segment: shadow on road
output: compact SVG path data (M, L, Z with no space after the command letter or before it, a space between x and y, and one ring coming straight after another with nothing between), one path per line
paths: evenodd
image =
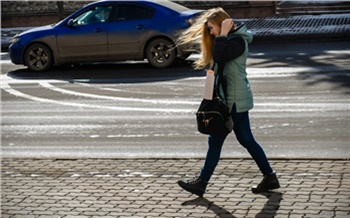
M163 69L155 68L146 63L142 62L136 63L132 62L128 63L123 62L121 63L109 63L89 64L73 65L57 66L46 72L32 72L25 68L11 71L6 75L16 79L29 80L33 79L52 80L60 80L67 81L71 83L131 83L148 82L172 80L189 77L203 76L205 75L204 71L193 70L192 61L183 61L174 64L173 66Z
M269 45L267 44L252 46L249 67L253 67L257 68L261 67L274 69L275 68L308 68L311 70L297 74L297 78L305 82L305 84L310 86L325 82L332 83L338 88L350 88L350 74L349 67L350 69L349 61L350 57L349 52L343 49L350 46L350 42L315 42L313 43L293 43Z

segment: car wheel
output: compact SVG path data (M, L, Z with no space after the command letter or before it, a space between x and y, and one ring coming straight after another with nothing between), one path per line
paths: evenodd
M42 44L37 43L30 46L26 49L24 59L25 64L30 70L40 72L48 70L52 65L53 61L53 56L51 50L46 46Z
M176 57L176 50L173 43L171 41L164 39L159 38L154 40L149 43L146 49L146 56L150 64L155 67L160 68L164 68L170 66L174 61Z

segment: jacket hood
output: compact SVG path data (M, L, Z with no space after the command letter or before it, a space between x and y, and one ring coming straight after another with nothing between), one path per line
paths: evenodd
M244 24L243 24L239 26L234 30L232 31L228 34L233 34L242 36L248 43L251 43L253 39L253 35L247 28Z

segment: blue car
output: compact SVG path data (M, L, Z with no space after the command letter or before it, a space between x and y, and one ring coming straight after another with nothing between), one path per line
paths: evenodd
M189 27L193 18L202 12L201 10L192 10L173 2L164 0L144 1L128 1L104 0L89 4L75 12L63 20L56 24L31 29L15 36L12 41L9 50L11 61L15 64L26 65L31 71L46 71L53 65L69 64L76 63L87 63L112 61L141 60L147 59L152 66L159 68L169 67L178 58L183 59L189 56L190 52L182 47L174 46L178 31Z

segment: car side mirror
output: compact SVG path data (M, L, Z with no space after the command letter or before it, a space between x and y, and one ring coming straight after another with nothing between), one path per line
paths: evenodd
M74 25L74 20L73 19L69 19L67 23L67 24L69 27L73 27Z

